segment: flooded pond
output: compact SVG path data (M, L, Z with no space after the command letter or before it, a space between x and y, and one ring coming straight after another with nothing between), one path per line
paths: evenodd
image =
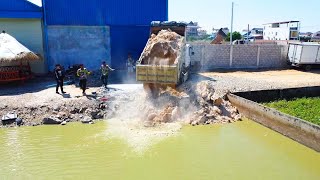
M222 125L190 127L185 125L178 134L165 138L149 147L142 153L135 152L125 141L115 138L110 138L106 132L108 128L107 122L100 122L94 125L85 125L78 123L72 123L65 126L50 126L26 127L7 129L0 129L0 179L309 179L320 179L320 154L279 134L251 121L243 121L238 123Z

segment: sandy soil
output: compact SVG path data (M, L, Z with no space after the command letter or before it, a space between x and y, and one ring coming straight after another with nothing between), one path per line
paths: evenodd
M271 71L249 72L244 71L228 72L217 72L201 73L201 75L208 77L233 77L245 80L251 80L256 81L265 82L271 85L278 86L282 86L282 88L298 87L311 86L319 86L320 84L320 70L315 71L307 72L296 70L269 70Z

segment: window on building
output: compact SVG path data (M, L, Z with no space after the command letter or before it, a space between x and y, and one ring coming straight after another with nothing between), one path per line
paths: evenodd
M276 33L276 37L278 35L277 31Z

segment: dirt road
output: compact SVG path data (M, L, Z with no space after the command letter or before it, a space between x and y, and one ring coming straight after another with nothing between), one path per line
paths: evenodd
M200 75L204 77L209 78L216 81L217 87L219 89L226 89L232 91L238 91L259 90L268 89L289 88L311 86L320 86L320 70L316 71L309 72L305 72L296 70L272 70L268 71L258 71L254 72L246 71L222 72L210 72L200 73Z

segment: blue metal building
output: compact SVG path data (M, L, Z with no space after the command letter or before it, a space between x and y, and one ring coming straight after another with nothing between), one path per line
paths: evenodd
M168 20L168 0L43 0L44 12L44 20L47 44L49 67L51 70L55 63L60 63L66 66L78 63L84 63L89 69L94 69L98 68L102 60L105 60L115 68L120 69L125 68L125 63L129 52L136 59L139 57L147 41L149 34L149 30L151 21L164 21Z

